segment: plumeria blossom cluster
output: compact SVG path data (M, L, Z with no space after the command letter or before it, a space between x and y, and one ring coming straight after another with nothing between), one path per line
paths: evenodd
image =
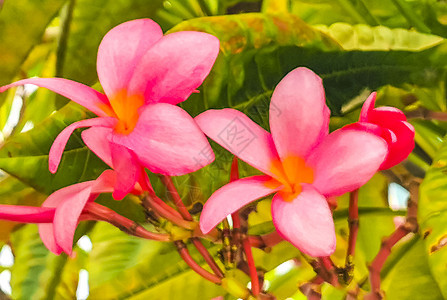
M97 62L98 75L104 94L82 84L61 78L34 78L22 80L0 88L0 93L17 85L32 84L47 88L68 98L95 113L98 117L77 122L70 125L59 134L50 150L49 170L56 173L66 143L76 128L90 127L82 132L82 139L93 152L111 167L95 180L76 184L57 191L48 197L41 207L31 207L0 205L0 218L19 222L38 223L41 237L48 249L57 254L62 252L71 253L75 229L80 220L99 219L92 211L91 205L100 193L111 193L118 200L129 194L154 193L145 170L169 176L181 175L196 171L214 160L214 154L200 161L195 158L203 151L213 153L206 135L239 158L264 174L235 180L215 191L205 204L200 217L200 229L206 235L229 215L236 212L249 203L273 194L271 209L273 222L279 234L303 252L316 257L328 256L335 251L336 242L333 218L327 199L358 189L378 171L396 165L407 157L414 147L414 130L400 110L389 107L374 108L376 94L372 93L363 106L359 121L329 134L330 112L326 104L322 79L309 69L301 67L293 70L280 81L272 95L269 120L270 132L266 131L241 112L234 109L207 110L194 119L176 104L185 100L198 88L210 71L219 52L219 41L209 34L198 32L181 32L164 35L156 23L147 18L123 23L108 32L99 46ZM242 127L252 133L254 138L242 149L233 147L222 139L222 133L229 125Z

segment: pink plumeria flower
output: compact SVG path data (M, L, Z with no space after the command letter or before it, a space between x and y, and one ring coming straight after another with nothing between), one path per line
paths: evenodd
M288 241L305 253L316 257L329 255L334 252L336 242L333 218L326 197L340 195L353 190L365 184L376 172L387 154L387 145L385 141L373 134L361 130L341 129L328 135L328 127L330 112L325 103L325 96L321 79L307 68L297 68L289 73L278 85L274 91L270 106L270 134L242 113L233 109L209 110L196 117L196 121L205 134L241 159L265 174L241 179L227 184L215 192L204 205L200 220L201 230L206 234L227 216L249 203L274 193L271 207L273 222L278 232Z
M414 127L408 123L405 114L400 110L396 108L387 106L374 108L376 99L376 92L372 92L363 105L360 116L359 122L349 125L349 127L367 131L375 134L381 137L387 142L389 151L387 157L380 167L381 171L393 167L407 158L414 148L415 144L414 140L415 134Z
M84 182L65 187L51 194L40 207L35 207L12 205L0 205L0 219L25 223L38 223L40 237L47 248L52 252L58 255L64 252L71 256L74 234L78 223L82 220L90 220L95 219L83 211L87 204L94 201L101 193L111 193L117 179L116 173L112 170L105 170L96 180ZM138 184L133 192L137 194L141 192L141 188Z
M52 173L56 172L67 141L74 130L81 127L92 127L88 131L84 131L82 136L84 141L93 152L103 154L120 176L120 187L115 188L114 197L121 198L131 190L136 182L140 164L153 172L169 175L182 175L197 170L213 161L214 156L206 138L188 113L176 105L189 97L203 81L210 71L219 51L219 42L216 37L202 32L178 32L163 36L160 26L150 19L140 19L121 24L109 31L103 39L98 49L97 66L99 80L106 94L100 93L91 88L80 83L60 78L33 78L22 80L0 88L0 93L17 85L32 84L47 88L68 98L95 113L99 117L73 123L61 132L50 150L49 167ZM197 156L202 150L212 154L198 161ZM98 136L104 137L97 141Z

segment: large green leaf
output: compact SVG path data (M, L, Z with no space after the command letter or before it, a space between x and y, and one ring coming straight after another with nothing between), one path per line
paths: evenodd
M314 26L333 38L346 50L373 50L382 51L397 50L418 51L430 48L441 43L444 39L438 36L420 33L415 31L406 30L401 28L391 29L384 26L376 26L372 27L364 24L353 25L346 23L335 23L329 26Z
M420 188L420 194L418 220L424 237L425 247L425 252L428 257L428 263L433 275L440 287L444 297L447 297L447 270L445 267L445 261L447 261L447 247L445 247L447 239L447 176L446 172L447 166L447 144L445 141L435 157L432 165L426 174L426 176Z
M0 64L2 68L0 75L0 86L6 84L11 81L18 72L21 65L34 45L40 42L42 36L47 26L65 2L65 0L24 0L22 1L6 1L0 13Z
M171 244L144 240L129 236L105 223L98 223L90 235L93 245L87 264L90 282L90 298L95 299L155 299L162 296L167 299L207 299L225 293L222 288L206 281L192 271L181 259L175 247ZM204 261L195 252L190 249L193 256L203 265ZM213 255L217 255L215 247L210 250Z
M266 127L268 123L265 114L267 110L270 96L277 83L290 71L299 66L307 66L323 78L328 102L333 114L339 113L341 106L366 89L376 89L387 84L398 85L413 83L420 85L433 85L434 80L440 79L442 72L438 69L446 64L441 54L432 62L429 55L436 53L434 47L423 51L412 52L406 51L340 51L337 43L317 30L310 27L295 16L284 14L278 15L243 14L239 15L211 17L195 19L184 22L175 27L172 31L191 30L205 31L218 37L221 42L221 53L209 77L205 82L200 95L194 95L182 105L194 115L208 108L234 107L244 111L257 122ZM438 51L444 54L444 49ZM437 43L428 43L429 46Z
M54 114L32 130L21 134L8 140L0 150L0 168L41 192L49 194L60 188L77 182L95 179L107 166L89 150L85 146L82 142L79 134L74 134L68 143L58 170L57 174L51 174L48 169L48 156L49 150L54 140L60 131L72 122L89 117L85 110L77 105L71 104Z
M429 266L429 259L428 254L425 249L425 244L422 238L419 238L417 242L405 253L402 256L384 280L381 287L385 292L387 299L400 299L404 300L409 299L443 299L442 292L445 292L435 279L437 275L433 273Z

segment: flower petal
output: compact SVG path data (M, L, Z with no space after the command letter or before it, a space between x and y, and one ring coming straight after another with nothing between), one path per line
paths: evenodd
M225 185L212 194L205 204L200 217L200 227L202 232L207 233L213 229L218 224L230 214L233 213L245 205L249 203L278 191L282 186L270 177L264 175L262 176L255 176L237 180Z
M0 87L0 93L1 93L12 87L18 86L26 84L31 84L46 88L63 96L79 104L88 109L100 117L104 117L108 116L111 109L109 102L106 96L91 88L83 84L73 81L61 78L31 78L18 81L2 87Z
M143 55L164 35L159 25L150 19L140 19L123 23L110 30L104 37L98 49L97 68L99 80L106 94L111 98L122 90L127 88L128 84L133 73Z
M154 103L161 102L175 104L179 103L187 99L191 94L203 81L210 71L219 52L219 40L215 37L209 34L201 32L190 32L184 31L169 34L165 36L154 45L143 57L136 68L129 85L128 95L144 95L146 103Z
M381 138L371 133L359 130L348 128L342 128L332 133L324 139L320 145L310 154L307 163L314 171L314 179L313 186L324 196L333 196L340 195L358 188L367 182L378 170L385 158L388 152L388 148L386 142Z
M291 156L298 157L305 159L308 155L312 148L316 146L324 136L328 135L328 127L330 112L325 102L325 96L321 78L307 68L297 68L286 75L277 86L274 91L272 97L269 114L271 133L281 160L284 160Z
M210 163L214 160L214 154L205 136L189 114L179 107L173 105L162 103L146 106L141 113L137 124L133 131L127 135L115 134L111 137L113 142L124 146L132 150L138 158L143 166L154 172L172 176L183 175L197 170Z
M110 118L96 118L84 120L73 123L68 126L58 135L53 144L50 150L49 157L49 169L52 174L56 172L62 156L65 146L74 130L78 128L85 127L97 126L104 127L113 127L116 123L117 120L114 118L108 117Z
M359 119L360 122L368 122L368 117L369 115L374 109L377 93L373 91L364 103L362 107Z
M52 223L55 211L51 208L47 208L27 206L13 205L0 205L0 219L5 220L18 222L25 223Z
M88 148L98 156L102 160L108 165L113 168L112 160L112 156L110 146L110 137L113 132L113 128L103 127L91 127L91 128L84 130L81 134L82 139Z
M251 119L241 112L233 109L223 109L221 110L209 110L204 112L195 118L196 122L206 135L229 151L242 160L266 174L276 178L279 172L274 172L273 167L279 160L271 134L255 123Z
M325 198L310 185L303 184L303 190L292 202L284 201L280 192L273 197L272 206L272 216L274 224L277 230L282 236L296 247L306 254L315 257L329 256L335 251L336 241L334 225L331 211Z
M94 182L93 186L91 191L92 195L95 195L103 193L112 193L117 179L116 172L113 170L105 170Z
M141 173L140 171L141 167L139 164L138 160L135 156L130 150L123 146L114 143L110 143L114 170L116 171L116 178L114 187L113 198L117 200L121 200L129 193L134 189L135 185L138 181Z
M62 202L60 202L56 210L53 223L54 227L54 235L56 243L61 247L63 251L69 255L71 255L74 235L80 217L85 205L90 198L93 181L85 182L66 187L62 189L64 198Z
M395 139L393 140L387 137L387 135L383 134L380 136L388 143L389 151L388 155L385 161L380 168L382 170L388 169L396 165L406 159L410 153L411 153L415 146L414 138L415 134L414 127L410 124L404 121L388 120L385 126L390 132Z
M56 242L54 235L54 227L53 223L44 223L42 224L38 224L38 227L39 235L43 243L46 247L48 250L57 255L60 255L63 251L63 250Z
M90 195L90 191L92 184L93 186L94 181L88 181L69 186L56 191L47 198L42 205L43 208L59 208L66 200L69 201L72 199L76 200L80 196L88 199ZM63 251L66 251L61 246L59 242L55 237L55 230L54 226L66 226L63 221L62 224L59 220L57 225L56 220L57 209L53 223L47 224L39 224L39 233L42 240L46 247L52 252L58 255ZM75 230L77 224L77 220L79 216L72 215L71 218L76 218L76 224L74 227ZM71 253L72 241L69 247L70 251L66 253ZM71 220L66 224L71 224L74 222Z

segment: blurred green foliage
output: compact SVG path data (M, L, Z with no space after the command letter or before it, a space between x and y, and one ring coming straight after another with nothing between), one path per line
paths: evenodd
M447 113L446 95L447 47L447 5L445 1L380 0L376 1L352 0L163 0L94 1L80 0L0 0L0 85L19 79L33 76L70 78L98 88L96 69L96 51L104 34L119 23L136 18L152 18L160 24L165 32L192 30L208 32L221 40L221 52L211 73L198 92L180 105L194 116L210 108L233 107L242 111L268 130L268 106L274 87L289 71L299 66L309 67L323 78L328 104L332 111L331 128L335 129L357 119L361 105L371 91L378 90L378 104L395 106L406 112L427 111ZM50 255L41 243L34 225L19 226L6 222L0 222L0 240L11 244L15 257L11 282L13 299L72 299L76 297L79 269L85 269L90 273L90 299L206 299L220 295L227 299L235 299L227 291L204 280L187 267L172 245L135 239L104 223L80 226L77 236L88 233L93 243L93 251L86 253L75 245L75 255L71 257ZM43 89L31 93L19 88L0 95L0 168L7 173L0 175L0 202L4 204L39 205L49 193L67 185L96 178L107 167L82 143L79 130L70 138L57 174L48 172L48 151L57 134L68 124L91 116L86 110ZM407 161L391 170L396 177L423 180L420 192L419 215L420 231L412 238L399 243L382 273L383 287L389 299L447 299L447 196L447 148L444 137L447 132L446 122L421 115L426 120L410 120L416 130L416 148ZM391 176L377 175L360 190L360 229L356 251L354 277L350 285L336 289L328 285L323 285L323 299L341 299L358 287L360 297L369 291L367 266L378 252L382 238L395 230L393 218L403 214L389 209L387 191ZM314 276L312 269L297 249L284 242L266 252L256 249L254 253L256 264L266 272L266 290L279 298L304 299L297 287ZM218 145L212 144L217 157L216 162L192 174L174 179L187 205L202 203L219 187L228 181L228 172L232 157ZM338 209L334 212L338 247L332 258L339 265L343 265L347 244L347 195L338 198ZM257 211L249 217L250 233L266 233L272 230L269 198L257 203ZM135 221L144 222L145 218L137 200L129 198L119 204L107 196L98 201ZM151 175L152 184L163 199L168 197L157 177ZM293 266L284 272L274 268L292 258ZM245 285L250 279L232 270L229 274ZM256 173L251 167L241 163L241 176ZM209 249L216 258L219 246L213 245ZM15 103L23 103L19 111L14 112ZM27 133L20 131L33 126Z

